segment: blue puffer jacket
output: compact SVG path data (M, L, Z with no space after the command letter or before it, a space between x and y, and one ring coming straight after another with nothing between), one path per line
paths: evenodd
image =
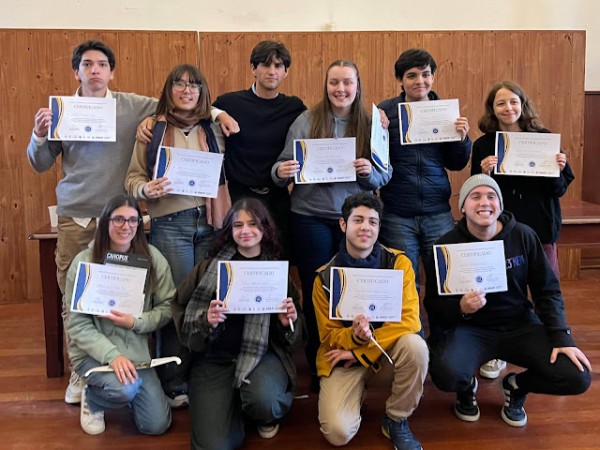
M451 142L400 146L400 137L398 107L398 103L405 102L405 92L399 96L380 102L379 108L384 110L390 122L389 126L390 144L390 161L394 170L390 181L379 190L384 204L386 214L392 213L402 217L410 217L440 214L451 210L449 200L451 194L451 188L446 169L456 171L462 170L470 160L471 142L468 137L462 142ZM431 91L429 95L430 100L439 100L438 95Z

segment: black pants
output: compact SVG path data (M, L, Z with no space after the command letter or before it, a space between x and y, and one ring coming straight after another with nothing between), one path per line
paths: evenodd
M443 331L433 327L428 342L430 346L430 374L435 385L444 392L463 392L468 388L475 372L482 364L491 359L498 358L527 369L516 376L517 386L526 393L539 393L555 395L574 395L586 392L591 382L591 375L586 367L582 373L565 354L560 354L554 364L550 364L550 357L553 349L546 330L541 323L534 321L507 329L492 330L460 323L456 328Z

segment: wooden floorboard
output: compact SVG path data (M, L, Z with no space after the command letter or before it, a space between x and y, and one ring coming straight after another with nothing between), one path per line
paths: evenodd
M581 280L563 282L568 320L578 344L594 364L592 387L586 394L574 397L530 395L525 403L530 423L522 429L509 427L499 418L502 399L498 380L481 380L478 398L482 416L477 423L467 423L456 419L452 411L454 396L437 390L428 378L423 400L410 421L411 428L426 450L460 449L465 450L547 450L600 450L600 270L583 271ZM79 427L79 407L64 404L63 397L68 378L46 379L42 311L41 303L21 303L0 306L0 334L2 341L0 352L0 449L136 449L159 450L188 448L190 423L187 410L174 411L173 426L164 436L150 437L138 434L128 409L106 413L106 432L98 436L88 436ZM261 439L254 429L248 429L245 449L270 450L331 449L319 432L317 418L317 398L307 390L309 381L301 355L297 355L300 374L300 394L308 394L308 398L296 400L278 435L272 440ZM381 434L379 424L384 409L385 393L382 389L370 389L366 400L361 428L357 436L347 447L362 450L391 449L390 442Z

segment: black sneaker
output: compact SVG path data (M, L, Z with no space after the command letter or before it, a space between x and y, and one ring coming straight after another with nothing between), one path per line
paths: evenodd
M463 392L457 392L456 397L456 403L454 408L455 414L458 418L464 421L471 422L477 421L481 415L477 404L476 395L478 387L478 379L473 375L469 388Z
M510 373L503 378L502 383L505 398L505 402L501 412L502 419L508 424L515 427L522 427L526 425L527 421L527 415L523 407L526 397L526 393L522 393L519 389L515 389L509 382L509 378L515 376L515 373Z
M382 433L391 440L396 450L422 450L421 443L415 438L410 429L407 419L402 419L398 421L394 421L385 414L382 421Z

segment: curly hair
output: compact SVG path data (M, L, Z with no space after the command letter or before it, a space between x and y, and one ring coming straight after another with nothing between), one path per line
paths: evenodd
M256 225L263 234L260 244L261 248L261 253L265 254L269 259L278 259L282 253L279 237L279 232L269 212L260 200L253 198L242 198L235 202L224 219L223 226L219 231L208 254L209 257L215 257L223 247L229 244L236 245L233 236L233 224L236 219L239 212L243 210L251 216L256 221Z
M481 131L485 133L500 131L499 122L494 112L494 102L497 92L503 88L509 90L519 97L521 104L521 115L518 120L518 124L522 131L533 132L538 132L545 128L540 120L537 110L524 91L517 83L506 80L495 84L490 91L484 104L485 108L484 114L480 119L478 124Z

